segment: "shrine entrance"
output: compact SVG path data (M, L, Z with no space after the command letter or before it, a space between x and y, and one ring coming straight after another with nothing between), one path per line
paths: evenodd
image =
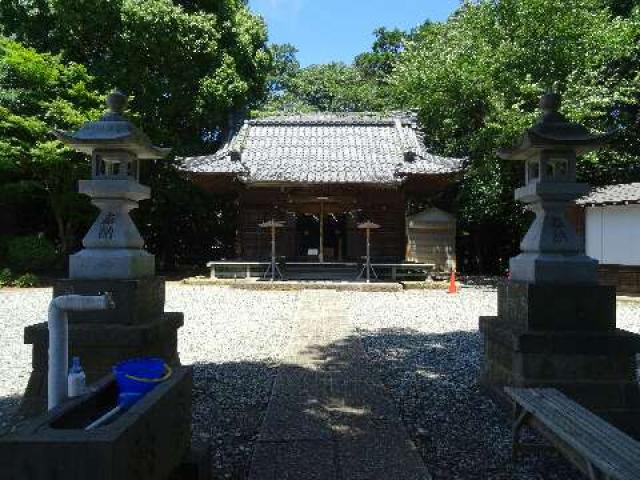
M296 216L296 253L299 260L314 262L342 262L346 256L347 240L346 242L347 214L343 213L337 214L331 213L320 215L313 213L301 213Z

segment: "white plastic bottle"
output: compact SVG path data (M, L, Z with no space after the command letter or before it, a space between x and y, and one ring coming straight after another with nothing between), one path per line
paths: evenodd
M76 397L82 395L86 392L86 376L81 366L79 357L73 357L72 366L69 371L68 376L68 396L71 398Z

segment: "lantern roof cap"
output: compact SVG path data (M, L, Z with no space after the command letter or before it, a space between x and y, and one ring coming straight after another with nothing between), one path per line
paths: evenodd
M147 135L139 129L123 115L128 103L128 97L117 89L106 98L108 110L99 120L86 122L75 132L67 132L55 131L54 133L59 140L78 151L92 155L94 150L125 150L133 152L141 159L158 159L166 157L171 149L154 146Z
M542 150L550 150L554 149L575 151L576 155L583 154L596 149L609 141L618 132L612 131L602 134L592 134L584 126L569 121L559 111L561 104L561 96L554 92L548 92L540 98L540 107L543 113L539 119L532 127L528 128L513 146L509 148L499 149L497 153L500 158L511 160L525 160L534 156Z

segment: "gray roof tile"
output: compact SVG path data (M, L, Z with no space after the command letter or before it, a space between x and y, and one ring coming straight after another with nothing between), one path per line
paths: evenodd
M576 203L583 206L598 205L610 205L630 203L640 203L640 183L629 183L625 184L619 184L596 188L588 195L577 200Z
M437 156L427 152L413 117L383 116L372 114L314 114L310 115L282 116L247 121L223 148L213 155L183 158L182 169L197 173L224 174L240 174L246 183L380 183L391 184L401 182L404 176L416 174L441 174L457 172L462 168L462 160ZM405 152L414 152L414 161L405 159ZM240 158L233 161L231 152L240 152Z

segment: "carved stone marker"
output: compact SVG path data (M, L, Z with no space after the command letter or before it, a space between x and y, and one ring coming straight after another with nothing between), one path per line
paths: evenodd
M597 261L585 255L582 245L573 227L566 219L565 212L570 202L588 192L588 185L576 182L576 157L599 147L609 139L610 135L591 135L584 127L570 122L559 112L561 98L553 92L543 96L540 104L543 114L539 121L525 132L517 146L497 152L503 159L525 161L526 185L516 191L515 196L537 215L521 244L522 253L510 260L511 274L510 280L500 285L498 291L498 317L480 317L480 329L484 337L483 383L501 395L503 386L533 387L542 386L555 387L632 434L640 434L640 393L636 376L635 355L640 349L640 336L616 329L616 287L598 285Z

